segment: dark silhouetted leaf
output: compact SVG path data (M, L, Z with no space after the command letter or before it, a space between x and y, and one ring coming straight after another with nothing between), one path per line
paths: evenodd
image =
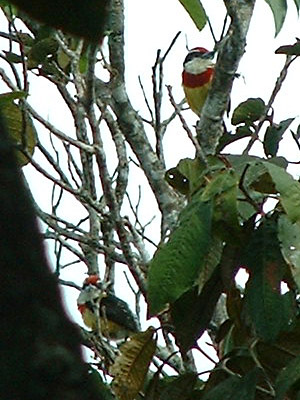
M228 378L220 383L203 396L203 400L251 400L255 398L256 386L257 380L260 373L259 369L256 368L251 371L241 378L234 376Z
M77 36L83 37L93 41L100 41L106 28L107 18L110 5L110 0L90 0L87 2L83 3L79 1L67 0L62 1L58 0L46 1L48 0L10 0L10 2L28 14L33 18L46 24Z
M201 336L207 328L214 312L218 300L222 292L223 287L220 275L220 270L217 268L204 286L200 294L199 294L197 286L182 295L176 302L171 305L171 315L172 321L175 327L175 331L176 341L182 352L184 353L195 344L196 340Z
M177 377L164 388L159 397L154 400L173 400L177 399L184 400L188 400L190 395L192 392L195 385L198 380L197 374L190 372Z
M244 125L237 127L235 135L227 132L222 135L219 142L217 149L217 153L219 153L228 145L238 140L242 139L246 137L251 137L253 133L250 126Z
M287 366L280 371L275 383L275 390L276 394L275 399L280 400L286 399L286 394L292 386L300 381L300 356L296 357L296 358L289 362Z

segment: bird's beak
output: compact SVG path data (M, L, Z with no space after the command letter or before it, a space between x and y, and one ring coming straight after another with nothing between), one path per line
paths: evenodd
M201 58L206 59L212 60L213 59L215 55L215 51L211 51L211 52L204 53L201 57Z

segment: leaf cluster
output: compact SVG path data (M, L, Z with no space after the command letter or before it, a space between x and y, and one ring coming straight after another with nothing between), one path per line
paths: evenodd
M148 297L151 315L158 315L168 309L170 323L174 326L176 341L183 354L193 347L206 329L210 329L216 305L222 294L226 294L227 302L226 307L227 319L214 330L215 344L220 360L204 389L204 398L218 398L224 390L230 399L238 391L245 391L245 398L254 398L258 386L270 394L275 386L275 394L293 392L294 384L300 377L288 376L283 388L278 358L273 360L274 346L280 348L283 336L296 334L299 324L299 314L296 296L299 291L299 278L300 192L300 184L286 171L287 161L274 157L267 159L244 155L224 155L210 158L208 168L197 160L184 159L167 176L176 190L177 183L171 179L177 172L179 177L183 176L188 203L179 218L178 226L171 234L167 242L161 245L151 262L148 277ZM234 276L242 266L248 272L249 278L244 289L238 287ZM287 365L297 362L298 349L286 358ZM264 211L271 199L275 204L268 213ZM237 123L241 121L237 111L235 117ZM268 366L267 356L272 360ZM283 291L283 282L288 289ZM179 183L179 192L183 186Z

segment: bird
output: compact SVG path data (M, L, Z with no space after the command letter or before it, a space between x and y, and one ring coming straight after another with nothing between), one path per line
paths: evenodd
M189 51L183 63L182 84L186 100L190 108L199 117L209 91L214 74L214 65L213 58L215 53L214 51L210 52L205 47L195 47Z
M138 323L136 317L130 309L127 303L114 295L111 291L104 290L104 286L101 281L98 275L91 275L84 280L82 289L77 300L77 305L85 325L94 331L99 332L108 339L118 342L126 339L133 334L139 331Z

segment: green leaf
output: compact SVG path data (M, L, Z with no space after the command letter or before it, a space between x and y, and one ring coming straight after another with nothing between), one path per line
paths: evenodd
M280 241L281 245L281 251L283 256L285 260L289 266L294 280L300 292L300 222L292 223L288 217L284 214L279 216L278 225L278 237Z
M258 368L254 368L254 369L241 378L236 376L232 376L223 381L213 388L207 393L203 396L203 400L250 400L255 399L256 385L260 372Z
M207 17L204 9L200 1L201 0L179 0L182 5L188 13L198 29L201 31L204 27L207 21Z
M13 92L6 94L0 95L0 112L1 112L6 125L9 136L16 148L17 149L27 150L30 156L33 154L36 143L36 138L37 136L35 128L31 119L21 108L12 101L12 99L24 97L24 92ZM29 161L28 157L18 150L16 154L19 166L22 167L26 165Z
M274 164L269 162L264 162L265 165L275 185L276 189L280 194L280 200L283 207L286 213L292 222L300 221L300 183L297 181L288 173L283 169Z
M277 222L275 216L264 220L254 232L248 244L242 264L246 266L250 274L249 280L246 285L245 296L245 306L248 314L255 328L257 335L266 341L274 341L280 332L288 326L290 315L286 315L286 305L281 294L281 281L287 268L281 255L280 245L277 236Z
M168 242L160 247L155 254L149 266L148 283L148 292L150 308L150 314L154 315L163 310L167 304L175 301L185 292L192 287L204 261L204 258L209 248L212 216L212 206L210 202L204 202L200 200L199 195L195 195L180 215L179 225L171 234Z
M268 156L272 156L272 157L276 156L279 147L279 143L281 140L284 133L294 119L295 118L289 118L289 119L282 121L281 121L279 125L275 125L275 124L269 126L266 131L263 143L265 154Z
M277 377L275 384L275 390L276 394L275 399L278 400L282 400L286 398L285 396L289 389L295 384L299 382L300 378L300 356L296 357L296 358L289 362L287 366L280 371Z
M232 117L231 122L234 126L242 123L250 124L257 120L264 114L265 110L265 105L264 101L260 98L248 98L246 101L239 104L234 111Z
M284 23L287 11L287 4L286 0L265 0L266 2L270 7L272 11L275 25L275 37L279 33Z

